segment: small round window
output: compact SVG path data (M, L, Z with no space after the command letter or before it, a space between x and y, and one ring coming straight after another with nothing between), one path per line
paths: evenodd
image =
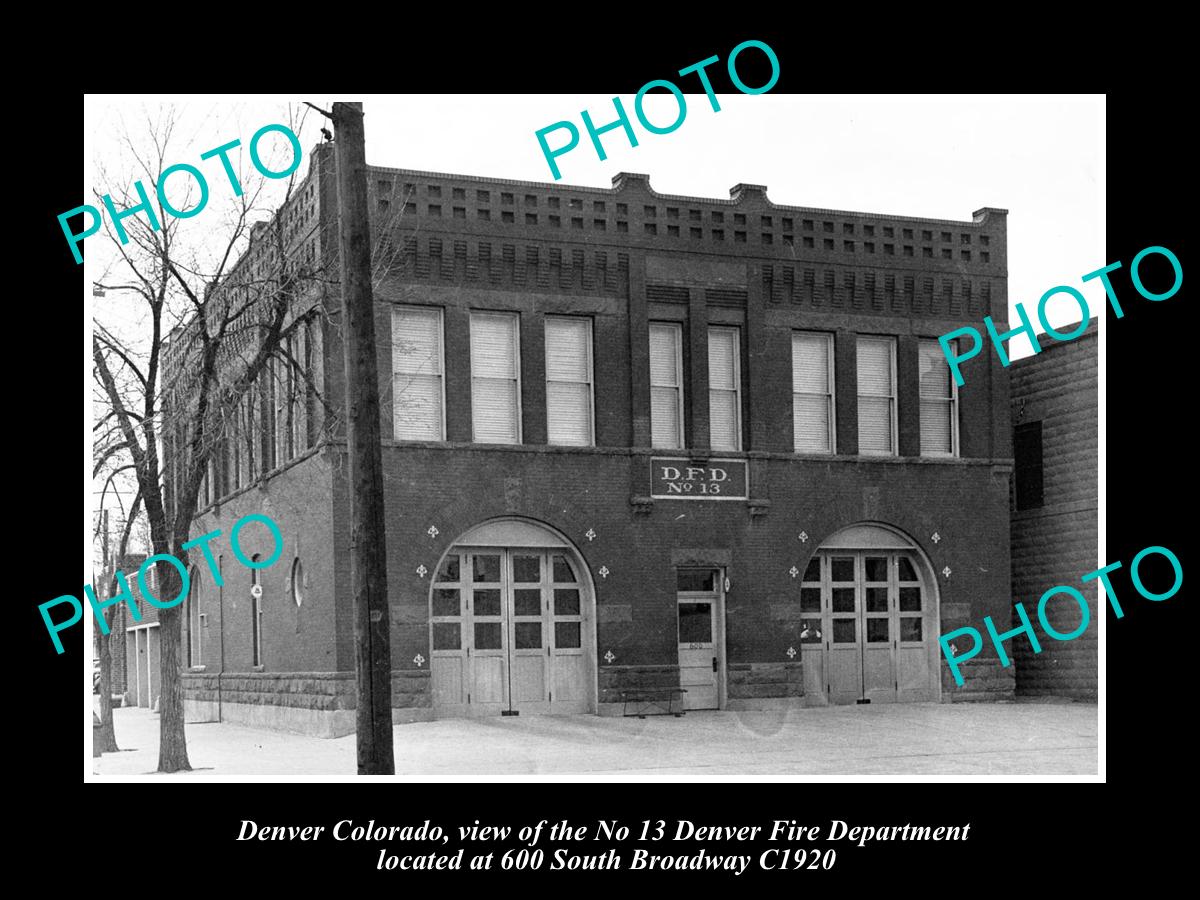
M293 562L292 573L292 593L294 601L297 607L301 606L303 601L304 587L304 580L302 564L298 558Z

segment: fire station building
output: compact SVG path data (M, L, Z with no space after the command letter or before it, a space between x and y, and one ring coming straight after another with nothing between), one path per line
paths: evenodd
M658 194L644 175L619 173L608 190L371 167L369 177L374 238L395 720L500 715L622 714L630 700L659 695L687 710L752 709L1013 697L1013 669L1001 669L991 647L965 666L966 683L957 688L939 654L938 635L989 616L1007 622L1012 603L1009 548L1011 451L1008 373L989 352L964 365L965 385L956 390L936 338L988 315L1006 322L1006 210L983 208L961 222L776 205L760 185L737 184L727 200ZM197 559L185 618L185 697L190 720L226 720L333 736L354 731L354 643L349 571L349 501L338 290L336 283L314 290L295 311L288 367L246 414L254 439L230 443L210 472L194 534L223 529L248 512L268 513L284 534L283 558L269 569L250 571L223 548L220 587ZM314 150L308 175L282 215L297 257L316 268L337 264L337 219L332 147ZM246 528L242 549L271 556L270 537L260 549ZM253 244L241 264L253 268L261 246Z

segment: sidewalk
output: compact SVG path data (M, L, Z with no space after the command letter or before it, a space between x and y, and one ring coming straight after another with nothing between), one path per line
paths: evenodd
M400 776L447 780L481 775L636 776L667 780L690 777L844 775L1020 775L1095 774L1097 770L1097 708L1093 703L925 704L857 706L775 712L693 712L682 718L525 717L447 720L398 726L394 729L396 772ZM114 709L114 729L122 752L93 759L94 774L196 780L228 776L309 779L355 774L355 736L325 739L212 722L186 725L189 756L194 772L157 776L158 715L142 708Z

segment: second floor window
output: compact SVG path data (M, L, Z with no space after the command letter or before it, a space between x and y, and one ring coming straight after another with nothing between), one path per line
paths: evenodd
M857 369L859 453L863 455L896 455L895 344L894 338L868 337L859 336L857 344Z
M715 450L741 450L739 329L730 327L711 327L708 332L710 447Z
M922 456L956 456L958 452L958 428L957 387L951 375L947 360L937 340L919 342L920 424L920 451Z
M519 320L517 314L501 313L472 313L470 322L471 350L473 439L478 443L521 443L519 361Z
M393 430L397 440L444 440L442 316L441 309L409 306L395 308L393 312L392 346L393 370Z
M793 378L793 422L795 451L799 453L834 453L835 446L834 367L833 334L795 331L792 344Z
M545 333L547 437L550 444L589 446L593 444L593 413L591 320L581 317L547 316L545 320Z
M683 444L682 326L675 323L650 323L649 330L651 410L651 438L653 447L666 449L681 448Z
M268 429L263 444L263 469L279 466L301 455L308 448L308 374L311 368L307 323L297 322L292 333L281 339L279 351L271 360L267 369L265 391L261 398L265 423Z

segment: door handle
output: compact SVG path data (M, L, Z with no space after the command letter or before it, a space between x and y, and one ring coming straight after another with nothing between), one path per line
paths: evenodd
M714 656L712 660L712 671L717 673L718 669L718 659Z

